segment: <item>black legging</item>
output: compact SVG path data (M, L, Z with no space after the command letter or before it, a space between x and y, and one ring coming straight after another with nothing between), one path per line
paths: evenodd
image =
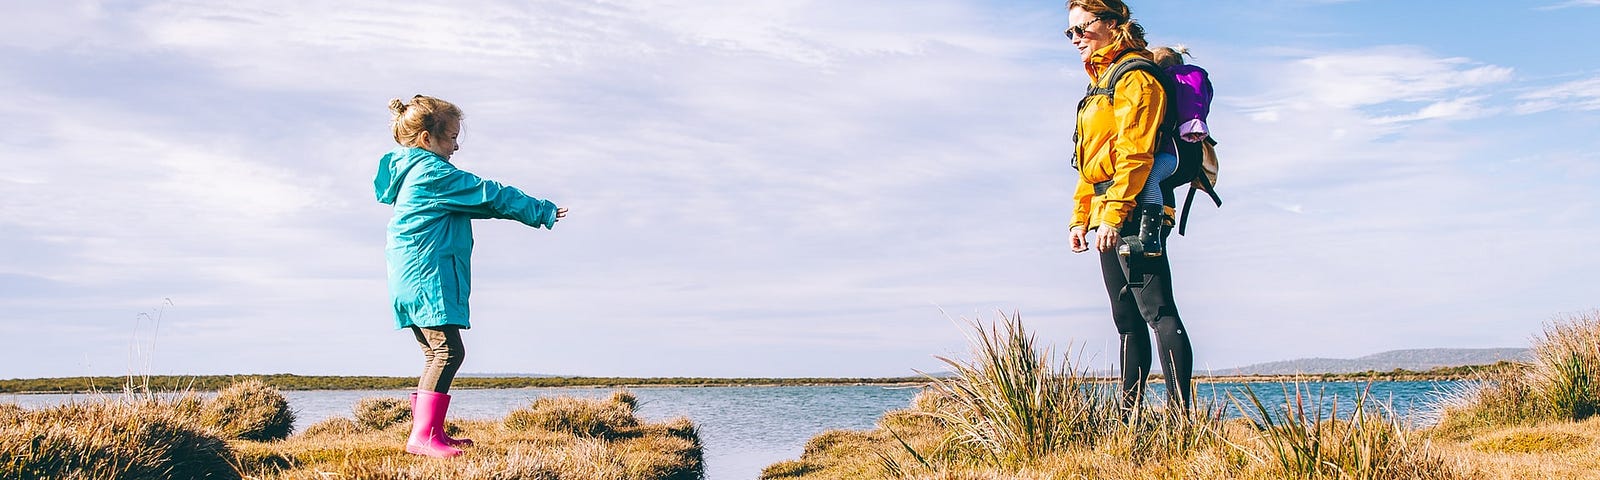
M1170 269L1167 256L1147 257L1141 255L1121 256L1114 251L1100 253L1102 273L1111 302L1113 318L1121 337L1121 377L1124 408L1131 409L1142 397L1143 386L1151 365L1151 342L1148 328L1155 330L1160 360L1170 401L1187 409L1191 403L1192 352L1190 342L1173 300Z

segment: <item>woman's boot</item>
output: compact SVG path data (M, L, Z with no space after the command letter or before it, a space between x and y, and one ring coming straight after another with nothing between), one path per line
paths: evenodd
M444 433L444 419L448 409L450 395L424 390L419 390L413 410L413 425L406 447L406 452L438 458L448 458L461 455L462 451L446 444Z

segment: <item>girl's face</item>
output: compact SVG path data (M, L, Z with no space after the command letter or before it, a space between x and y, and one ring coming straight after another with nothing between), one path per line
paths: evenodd
M1115 24L1114 20L1101 19L1080 7L1074 7L1069 10L1069 21L1071 25L1065 32L1072 43L1078 50L1083 61L1088 62L1093 53L1112 42L1112 34L1110 27Z
M425 132L421 139L422 147L427 150L440 156L449 159L460 147L457 141L461 127L459 120L452 121L448 124L444 135L435 137L431 132Z

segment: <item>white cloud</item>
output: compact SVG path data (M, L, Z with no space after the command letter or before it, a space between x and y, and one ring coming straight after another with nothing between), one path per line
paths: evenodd
M1372 119L1375 123L1388 124L1434 119L1451 119L1462 120L1482 117L1495 113L1494 109L1485 107L1481 104L1488 97L1482 96L1472 96L1434 102L1413 113L1394 116L1385 116Z
M1322 54L1298 60L1284 74L1287 90L1268 94L1285 97L1281 102L1319 107L1348 108L1369 107L1398 102L1446 102L1459 100L1458 96L1509 81L1512 77L1512 68L1477 63L1465 58L1438 58L1412 47L1382 47L1368 50Z
M1600 6L1600 0L1568 0L1564 2L1536 8L1539 10L1553 10L1578 7L1591 7Z
M898 10L901 20L826 15L843 3L610 4L583 2L529 8L505 2L438 11L386 4L285 4L267 10L241 3L165 2L130 11L127 34L101 53L155 61L162 92L227 100L202 106L202 115L145 102L42 97L12 115L41 117L33 152L39 174L5 183L6 190L39 201L7 205L0 218L34 238L59 238L61 253L35 259L53 280L111 288L154 276L167 278L118 293L117 307L130 308L140 295L168 296L210 328L173 342L233 341L244 351L286 329L331 329L327 337L411 353L388 334L381 271L383 207L368 199L372 163L387 146L384 101L413 92L437 94L462 105L468 114L460 165L573 207L573 216L552 232L533 232L505 222L479 222L474 312L493 336L482 338L486 351L526 349L500 341L615 331L643 351L687 344L713 349L793 342L858 358L892 350L921 361L941 341L960 337L931 307L1016 308L1018 299L1048 299L1040 309L1063 309L1079 303L1024 280L1042 272L1007 272L1010 282L991 281L1015 253L1048 249L1069 176L1056 156L1072 93L1056 89L1056 66L1013 62L1047 47L1001 34L1010 20L983 17L962 3L858 7ZM625 375L648 367L622 358L588 359L567 345L521 359L541 366L481 368ZM105 194L63 210L49 211L43 194L69 185ZM767 374L827 374L843 366L774 356ZM378 356L347 365L283 364L280 368L370 371L411 363ZM873 373L904 374L912 365L897 361L874 367ZM14 83L44 82L23 72L10 72ZM191 351L210 347L190 342L169 349ZM906 332L927 319L941 327ZM1012 177L1017 171L1039 174L1023 183ZM97 57L65 56L62 61L95 62Z
M1517 113L1527 114L1559 109L1566 109L1583 111L1600 110L1600 76L1565 83L1549 87L1535 87L1534 91L1516 96L1520 102L1515 108Z
M1022 15L970 2L476 2L455 8L370 2L286 2L267 9L243 2L172 1L138 6L110 15L67 9L41 15L57 25L96 27L28 47L35 68L0 71L0 82L21 93L0 114L37 128L1 130L0 154L20 160L0 176L1 209L3 280L41 295L0 297L14 316L64 332L49 341L0 354L0 362L61 366L38 374L116 373L130 316L167 296L176 328L161 347L177 370L411 374L415 354L404 334L389 331L380 249L386 209L369 199L373 164L388 142L386 100L423 92L454 100L468 112L460 165L574 209L555 231L533 231L505 221L477 223L472 370L615 375L783 375L902 374L959 345L961 331L939 314L1018 309L1045 340L1115 345L1094 257L1067 254L1063 229L1073 177L1064 160L1082 74L1059 34L1061 10ZM1371 340L1355 337L1406 316L1448 315L1472 326L1544 306L1564 293L1557 288L1521 308L1496 304L1518 293L1497 282L1534 286L1555 269L1587 267L1587 259L1519 265L1509 242L1484 245L1504 224L1554 228L1525 201L1481 194L1513 182L1572 176L1589 185L1567 152L1530 152L1456 129L1500 108L1485 91L1514 83L1511 67L1431 54L1419 46L1286 55L1222 48L1208 58L1221 93L1211 122L1222 140L1224 209L1199 206L1188 238L1176 239L1181 301L1201 341L1260 344L1255 354L1290 357L1302 337L1328 338L1328 346L1370 353ZM1556 185L1527 196L1563 203L1562 218L1593 218L1576 187ZM1216 368L1246 363L1233 348L1206 347L1202 360ZM1397 326L1391 344L1418 340L1436 321ZM1485 170L1510 150L1527 161L1508 172ZM1481 328L1464 341L1490 342L1515 329ZM1491 255L1481 276L1461 261ZM290 341L284 331L318 333L308 341ZM1562 238L1593 238L1579 225ZM89 354L98 373L76 361Z

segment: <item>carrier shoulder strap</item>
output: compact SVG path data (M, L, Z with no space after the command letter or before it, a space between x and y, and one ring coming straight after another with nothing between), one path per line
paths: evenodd
M1116 85L1126 73L1137 70L1144 71L1155 79L1166 94L1172 92L1171 83L1163 74L1164 70L1151 60L1130 52L1124 53L1124 57L1132 57L1117 60L1107 75L1104 88L1091 81L1087 86L1085 95L1078 104L1077 111L1081 114L1089 99L1098 95L1105 96L1114 102ZM1177 127L1170 120L1175 117L1168 111L1162 120L1157 138L1158 143L1169 136L1169 132ZM1074 169L1080 169L1079 161L1075 151L1070 163ZM1079 138L1079 132L1074 128L1073 142L1075 149ZM1168 97L1169 109L1171 98Z
M1130 54L1131 58L1118 61L1108 73L1104 88L1092 82L1088 85L1086 97L1101 95L1114 99L1116 85L1126 73L1137 70L1146 72L1156 79L1162 86L1165 92L1167 85L1162 76L1163 70L1152 61L1141 56Z

